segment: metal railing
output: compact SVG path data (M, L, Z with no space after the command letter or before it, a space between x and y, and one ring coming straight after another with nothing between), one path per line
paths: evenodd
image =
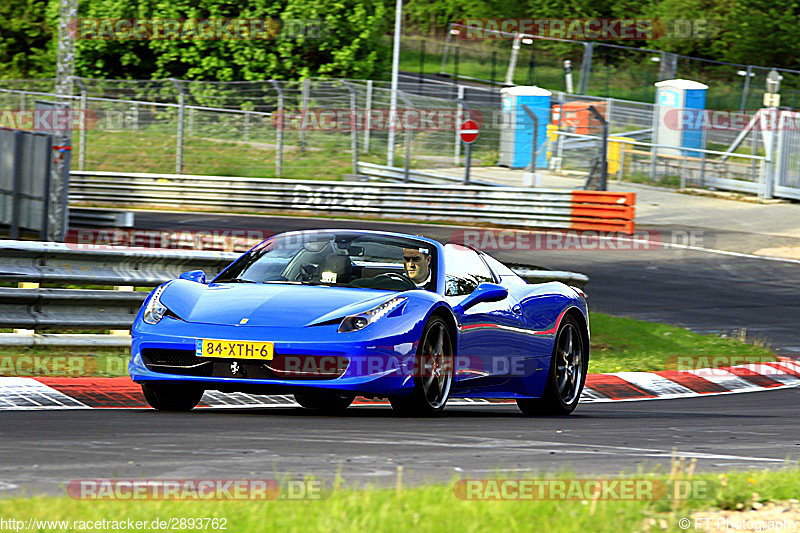
M583 224L582 229L632 231L633 209L633 196L617 192L618 197L582 195L576 202L573 191L562 189L543 189L454 185L266 179L237 177L98 172L72 172L71 177L71 202L116 207L156 206L200 209L207 208L223 209L227 211L296 212L323 214L346 214L359 217L384 217L410 218L416 221L442 221L493 224L530 228L575 229L577 221ZM581 215L576 215L576 208L580 208Z

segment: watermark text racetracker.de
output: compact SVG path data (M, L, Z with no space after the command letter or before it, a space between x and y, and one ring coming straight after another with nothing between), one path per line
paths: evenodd
M720 29L716 21L708 19L661 19L639 18L484 18L463 20L451 28L451 34L461 39L470 40L488 39L497 40L510 40L521 34L526 37L532 37L574 40L612 40L699 39L707 39L717 34Z
M698 479L693 480L665 479L600 478L584 479L465 479L457 481L453 487L454 496L462 500L484 501L489 500L584 501L599 500L603 501L624 500L652 501L665 499L680 500L706 500L715 493L716 485L713 481Z
M66 488L67 495L74 500L179 500L200 501L223 500L250 500L261 501L284 500L324 500L332 495L332 486L325 481L312 479L278 481L274 479L77 479L69 482Z
M540 231L481 229L459 229L450 234L450 242L464 245L488 252L497 251L564 250L602 251L610 250L637 251L659 250L675 246L708 247L707 236L702 230L677 231L636 230L631 236L616 232L567 230L563 231Z
M80 18L69 21L68 30L73 38L85 40L265 40L302 38L307 39L321 39L329 33L326 24L319 19L232 18L172 19L111 18Z

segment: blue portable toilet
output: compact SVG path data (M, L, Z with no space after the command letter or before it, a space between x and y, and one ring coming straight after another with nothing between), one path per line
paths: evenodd
M543 147L547 139L547 126L550 121L550 106L551 92L535 86L517 86L501 89L501 99L503 123L501 127L499 165L514 168L525 168L529 166L531 161L533 121L521 106L526 105L536 116L538 120L537 141L538 158L536 167L542 169L547 168L547 151Z
M668 145L683 149L657 148L658 154L665 155L700 156L696 151L686 149L705 149L704 122L703 117L708 86L695 81L680 79L674 79L657 82L656 102L657 110L655 114L654 135L654 143Z

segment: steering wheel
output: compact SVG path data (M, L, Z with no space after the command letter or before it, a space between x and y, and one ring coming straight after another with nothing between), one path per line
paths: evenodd
M371 279L378 281L383 278L388 279L399 281L405 284L408 289L416 289L417 287L415 283L406 275L393 272L388 272L377 275Z

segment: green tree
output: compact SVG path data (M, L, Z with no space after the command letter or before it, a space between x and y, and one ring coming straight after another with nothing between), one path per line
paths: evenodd
M0 77L13 78L53 77L54 73L54 54L51 45L53 29L46 20L47 0L1 0L0 5Z
M153 19L194 19L219 18L280 20L283 28L276 38L203 40L199 39L109 40L96 39L78 41L77 72L82 76L117 78L174 78L228 81L274 79L291 79L310 76L365 77L382 72L385 68L388 55L387 46L382 37L385 31L383 1L379 0L247 0L236 5L217 0L143 0L134 5L122 0L94 0L82 12L82 17L138 18ZM302 31L302 20L310 21L306 35ZM291 30L301 28L300 36Z

